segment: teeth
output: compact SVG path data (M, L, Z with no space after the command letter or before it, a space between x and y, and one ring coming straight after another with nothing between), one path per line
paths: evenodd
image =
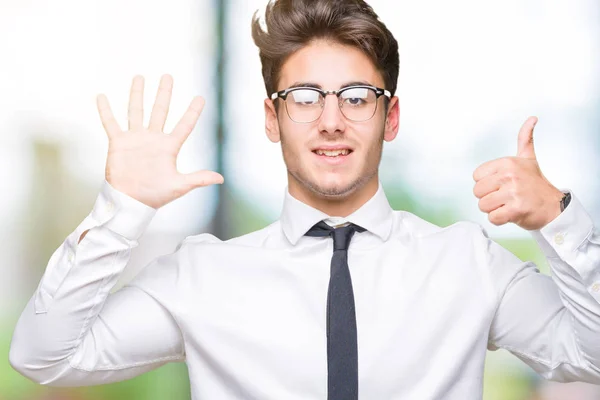
M318 149L316 152L319 155L324 155L328 156L333 157L341 155L346 155L350 152L349 151L348 149L338 150L330 150L332 151Z

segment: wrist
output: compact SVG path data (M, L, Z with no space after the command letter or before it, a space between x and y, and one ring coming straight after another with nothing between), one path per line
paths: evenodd
M560 207L560 211L563 212L571 201L571 193L569 192L563 192L562 191L563 195L559 203Z
M546 223L542 226L544 226L551 222L555 219L562 213L561 207L561 203L563 196L564 198L564 193L556 188L553 192L550 198L547 203L545 217Z

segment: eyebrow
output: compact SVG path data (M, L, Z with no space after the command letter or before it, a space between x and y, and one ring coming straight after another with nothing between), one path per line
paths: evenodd
M290 88L305 87L315 88L323 90L322 86L316 83L310 82L296 82L289 87ZM376 86L366 81L351 81L353 82L348 82L344 84L339 88L341 89L346 87L355 86Z

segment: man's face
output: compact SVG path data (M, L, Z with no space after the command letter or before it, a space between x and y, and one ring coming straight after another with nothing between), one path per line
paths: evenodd
M389 113L385 110L384 96L378 97L375 115L367 121L355 122L345 118L338 106L338 98L334 95L327 95L322 114L315 122L301 123L292 121L286 111L284 100L279 99L277 114L271 99L265 101L267 135L274 142L281 141L283 155L288 171L288 184L290 193L301 193L308 196L331 199L342 199L354 193L369 183L376 184L378 167L381 159L383 140L392 140L396 135L398 128L398 106L396 96L390 102ZM367 85L385 88L381 75L366 55L356 48L326 41L315 41L292 55L283 65L277 87L277 91L301 84L308 86L318 85L322 90L337 90L355 82L362 82ZM323 155L321 151L334 148L347 149L348 155Z

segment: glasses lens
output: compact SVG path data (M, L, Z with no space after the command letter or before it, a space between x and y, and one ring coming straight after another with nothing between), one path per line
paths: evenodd
M310 89L294 89L288 93L286 100L286 108L289 116L293 121L303 123L312 122L318 119L322 112L323 99L321 95L318 91Z
M376 93L373 89L360 87L349 88L341 92L339 96L340 100L340 108L345 117L354 121L365 121L373 117L377 106L377 97Z

